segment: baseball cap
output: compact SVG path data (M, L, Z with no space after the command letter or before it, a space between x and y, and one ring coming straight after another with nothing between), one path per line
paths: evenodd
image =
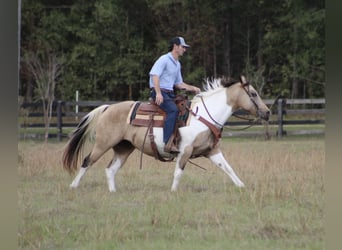
M180 41L180 45L184 46L182 47L187 47L187 48L191 46L187 44L186 45L184 38L182 37L178 37L179 41Z
M187 44L186 43L183 37L176 37L174 38L170 41L170 45L176 44L177 45L182 45L184 47L188 48L191 46Z

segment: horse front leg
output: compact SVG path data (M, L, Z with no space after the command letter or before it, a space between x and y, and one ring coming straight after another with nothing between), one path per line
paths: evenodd
M173 192L177 191L179 183L179 181L183 173L184 169L183 167L183 169L176 164L176 166L174 174L173 182L171 187L171 191Z
M215 149L215 151L208 157L216 166L220 168L229 176L236 186L240 187L244 187L245 186L244 184L238 177L235 173L231 166L229 164L225 159L222 153L219 149Z
M190 146L186 146L188 147L185 147L184 151L180 153L179 154L177 158L176 165L174 173L173 184L172 182L171 191L173 192L177 191L180 179L183 174L186 163L190 157L193 149L194 148Z

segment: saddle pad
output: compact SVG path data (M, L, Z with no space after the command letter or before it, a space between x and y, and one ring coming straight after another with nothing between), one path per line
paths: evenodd
M165 112L156 105L149 102L146 103L142 102L136 102L132 107L128 115L127 119L127 123L132 125L139 126L146 126L146 127L150 126L151 122L153 127L163 127L164 125L164 121L166 114Z
M149 102L141 102L137 101L131 108L127 118L127 123L136 126L142 126L147 127L151 125L154 127L164 127L164 121L166 116L166 112L162 110L159 106ZM189 111L185 110L184 114L179 114L177 121L177 126L179 127L188 126L190 121ZM186 106L190 108L191 102L187 102Z

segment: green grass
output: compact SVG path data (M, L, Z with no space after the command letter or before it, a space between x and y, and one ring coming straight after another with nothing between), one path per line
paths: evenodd
M68 188L73 178L62 169L61 158L64 143L53 143L47 144L28 141L18 143L19 160L18 171L19 175L18 200L20 215L18 237L18 244L21 249L177 249L324 249L324 243L324 141L321 137L304 139L272 140L268 141L253 139L248 140L226 139L222 140L222 149L228 161L245 184L246 188L240 189L234 186L229 177L203 157L193 161L207 169L205 171L189 163L180 182L179 191L175 193L170 192L174 167L174 163L162 163L144 155L142 171L139 167L139 152L134 152L125 165L118 173L116 178L117 192L113 194L108 192L104 169L111 156L110 152L90 169L75 191Z

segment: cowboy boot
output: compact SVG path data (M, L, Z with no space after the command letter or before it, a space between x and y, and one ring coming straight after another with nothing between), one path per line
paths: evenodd
M180 152L176 145L174 144L173 139L174 141L174 136L172 135L169 139L167 143L166 143L164 147L164 151L168 153L178 153Z

